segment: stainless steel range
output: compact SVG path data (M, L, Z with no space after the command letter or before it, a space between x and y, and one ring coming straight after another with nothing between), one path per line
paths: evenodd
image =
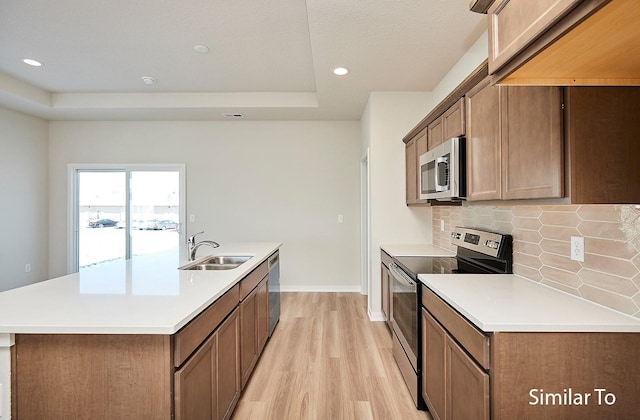
M392 295L390 312L393 335L393 354L417 408L426 409L421 395L421 358L417 356L421 353L420 324L420 285L418 274L512 274L512 236L473 228L456 227L452 233L452 244L457 246L456 257L395 257L389 267L393 280L391 291Z

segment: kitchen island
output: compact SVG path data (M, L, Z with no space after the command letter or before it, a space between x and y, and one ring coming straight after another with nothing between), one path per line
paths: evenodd
M241 344L240 316L243 300L265 302L258 292L266 289L266 260L279 249L281 243L238 243L210 250L209 255L252 255L251 259L234 269L209 271L178 270L185 262L174 256L158 254L135 257L131 260L110 262L69 275L0 293L0 381L4 407L8 406L10 389L12 415L19 419L39 418L185 418L194 409L211 411L211 418L228 418L232 412L220 408L216 398L206 407L197 407L187 400L184 391L190 386L197 390L210 389L225 404L231 397L231 410L239 395ZM217 383L215 371L231 370L230 383ZM268 308L259 320L268 327ZM253 289L245 290L244 284L250 284Z

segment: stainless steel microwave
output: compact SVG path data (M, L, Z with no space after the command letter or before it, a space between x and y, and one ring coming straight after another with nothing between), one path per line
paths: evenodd
M420 191L420 199L433 199L441 201L459 201L466 198L466 143L464 137L455 137L447 140L440 145L427 152L419 157Z

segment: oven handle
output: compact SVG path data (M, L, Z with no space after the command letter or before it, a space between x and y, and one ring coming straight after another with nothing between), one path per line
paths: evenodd
M398 266L395 262L391 262L389 265L390 272L395 279L413 289L416 287L416 283L405 273Z

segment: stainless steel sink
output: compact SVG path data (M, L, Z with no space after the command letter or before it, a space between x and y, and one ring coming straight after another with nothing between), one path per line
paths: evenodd
M201 262L203 264L241 264L247 261L252 258L252 256L236 255L231 255L227 256L213 256L208 258Z
M190 266L179 268L185 270L228 270L236 268L241 264L207 264L201 263Z
M191 263L178 268L181 270L230 270L236 268L246 261L250 260L253 256L239 255L228 255L224 256L212 256L196 263Z

